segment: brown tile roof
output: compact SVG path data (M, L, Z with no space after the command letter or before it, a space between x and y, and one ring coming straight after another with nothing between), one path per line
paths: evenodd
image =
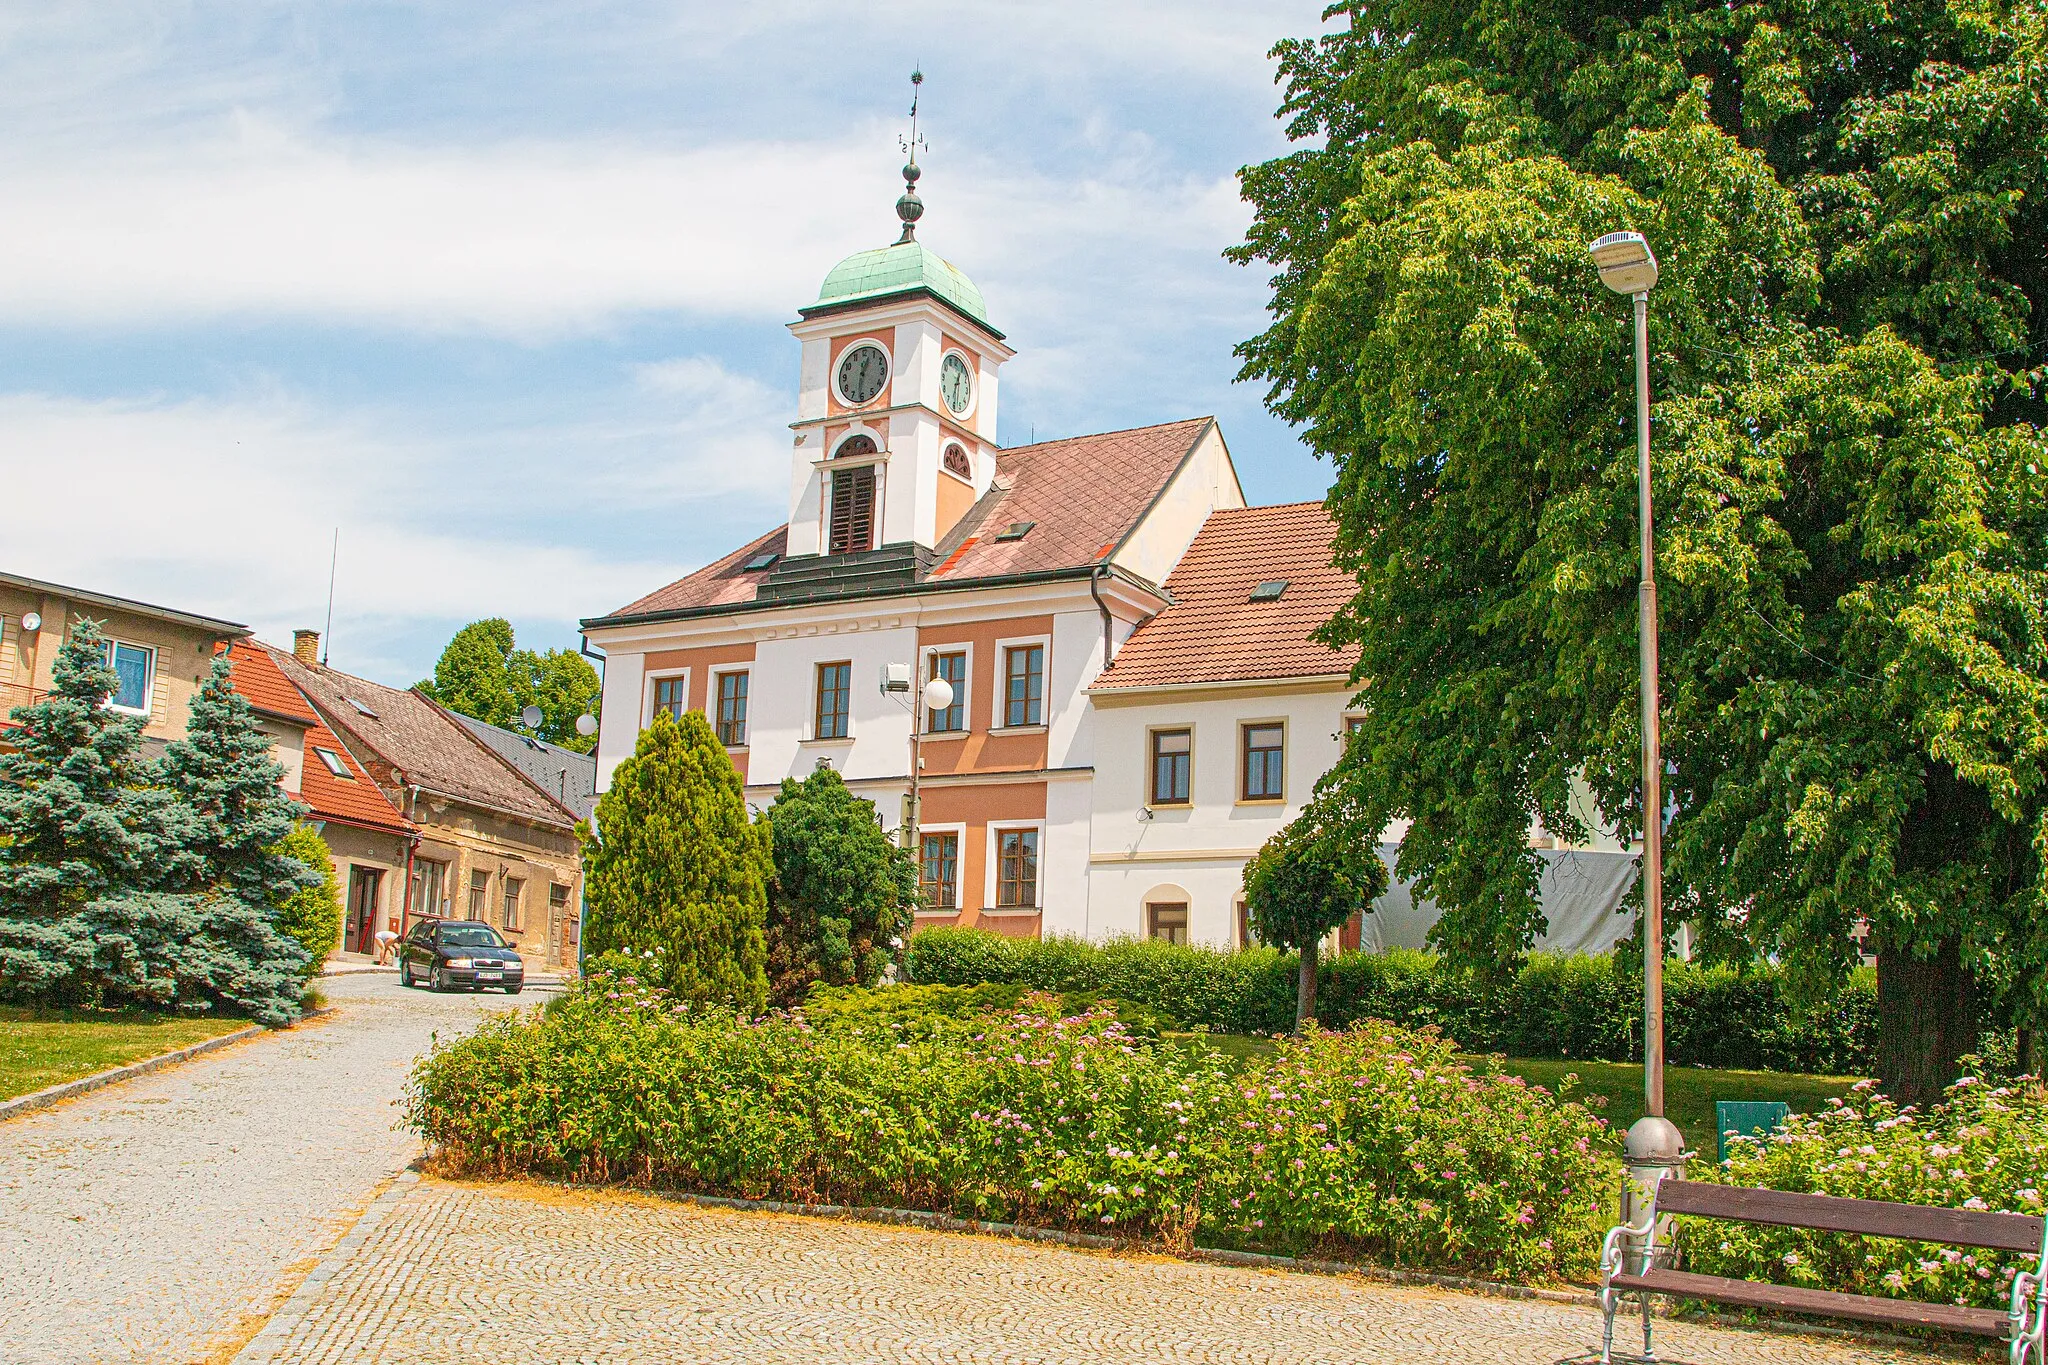
M1351 598L1356 585L1329 561L1334 527L1320 502L1216 511L1212 513L1165 585L1175 601L1135 632L1092 686L1098 691L1203 683L1294 678L1347 673L1356 657L1312 641L1309 636ZM1259 583L1283 579L1289 584L1278 601L1252 603L1250 594Z
M573 826L575 816L479 743L447 713L417 692L391 688L318 665L306 666L286 651L265 645L270 657L291 681L313 701L323 720L351 737L397 771L393 780L530 820L565 828Z
M406 835L413 829L341 741L319 718L309 701L285 675L267 648L243 640L235 642L230 652L233 687L261 711L305 725L304 752L300 797L317 817ZM351 776L345 780L331 773L315 751L323 749L336 754Z
M1204 417L1142 428L1050 441L998 452L995 484L936 546L937 559L926 582L953 585L976 579L1089 567L1107 558L1161 492L1214 419ZM740 568L756 554L786 550L787 527L777 527L714 563L608 614L613 619L751 603L763 572L745 573ZM996 534L1017 521L1036 523L1021 540L998 541Z

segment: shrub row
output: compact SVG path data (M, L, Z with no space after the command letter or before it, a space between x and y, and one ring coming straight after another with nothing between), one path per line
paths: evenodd
M1157 1238L1180 1250L1192 1243L1443 1267L1522 1280L1584 1277L1597 1261L1600 1213L1613 1194L1614 1140L1587 1109L1487 1067L1466 1067L1440 1037L1378 1025L1282 1043L1276 1055L1234 1066L1207 1049L1151 1048L1133 1041L1107 1009L1063 1018L1050 997L1026 996L1018 1009L944 1024L924 1013L920 1026L774 1015L758 1020L680 1007L624 981L602 981L542 1010L496 1018L420 1060L408 1085L407 1114L443 1170L629 1183L750 1197L920 1209L958 1216Z
M1384 1019L1406 1027L1436 1026L1469 1051L1536 1057L1625 1061L1641 1058L1640 978L1611 956L1531 955L1517 972L1489 976L1453 971L1429 954L1399 950L1385 954L1345 953L1324 964L1319 980L1317 1012L1325 1026L1342 1028L1361 1019ZM909 975L914 982L951 985L1008 984L1049 991L1091 990L1156 1009L1185 1027L1233 1033L1279 1033L1293 1026L1295 955L1262 948L1231 952L1152 941L1017 940L974 929L934 928L916 933L908 948ZM1672 961L1665 972L1666 1056L1675 1065L1866 1075L1871 1069L1876 1023L1874 979L1861 971L1825 1000L1805 1006L1791 999L1780 971L1762 964L1741 971Z
M1979 1078L1964 1078L1948 1091L1944 1102L1923 1114L1902 1110L1861 1082L1847 1103L1837 1100L1817 1115L1795 1115L1768 1139L1736 1139L1722 1168L1699 1162L1694 1176L1740 1185L1957 1208L1988 1209L2040 1216L2047 1210L2041 1186L2048 1183L2048 1095L2037 1078L1997 1087ZM2007 1308L2013 1276L2031 1267L2034 1257L1767 1226L1681 1219L1678 1242L1687 1270L1857 1293L1990 1308Z

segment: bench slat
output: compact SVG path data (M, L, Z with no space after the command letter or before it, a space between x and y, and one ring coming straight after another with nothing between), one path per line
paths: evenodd
M1660 1213L1687 1214L1744 1222L1797 1227L2036 1254L2043 1248L2044 1220L2037 1216L1999 1212L1934 1208L1902 1203L1862 1200L1799 1192L1735 1187L1667 1178L1657 1186L1656 1205Z
M1747 1281L1653 1268L1642 1275L1616 1275L1610 1283L1617 1289L1655 1292L1697 1300L1894 1325L1932 1327L1981 1336L2006 1337L2010 1319L2005 1311L1923 1303Z

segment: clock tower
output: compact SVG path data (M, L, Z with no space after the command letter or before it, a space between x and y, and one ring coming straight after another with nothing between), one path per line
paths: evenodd
M1013 352L989 322L980 291L964 273L915 238L924 207L915 190L921 174L912 137L903 193L895 205L902 232L893 245L854 254L835 266L791 330L802 344L798 408L794 431L787 556L846 555L906 545L929 552L989 487L995 470L999 370Z

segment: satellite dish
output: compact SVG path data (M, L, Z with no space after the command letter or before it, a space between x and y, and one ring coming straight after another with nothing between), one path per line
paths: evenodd
M538 706L530 704L523 708L520 714L520 718L525 727L529 729L537 729L544 719L543 712Z
M595 734L598 728L598 722L595 716L587 712L578 717L575 723L575 730L581 736L588 737Z

